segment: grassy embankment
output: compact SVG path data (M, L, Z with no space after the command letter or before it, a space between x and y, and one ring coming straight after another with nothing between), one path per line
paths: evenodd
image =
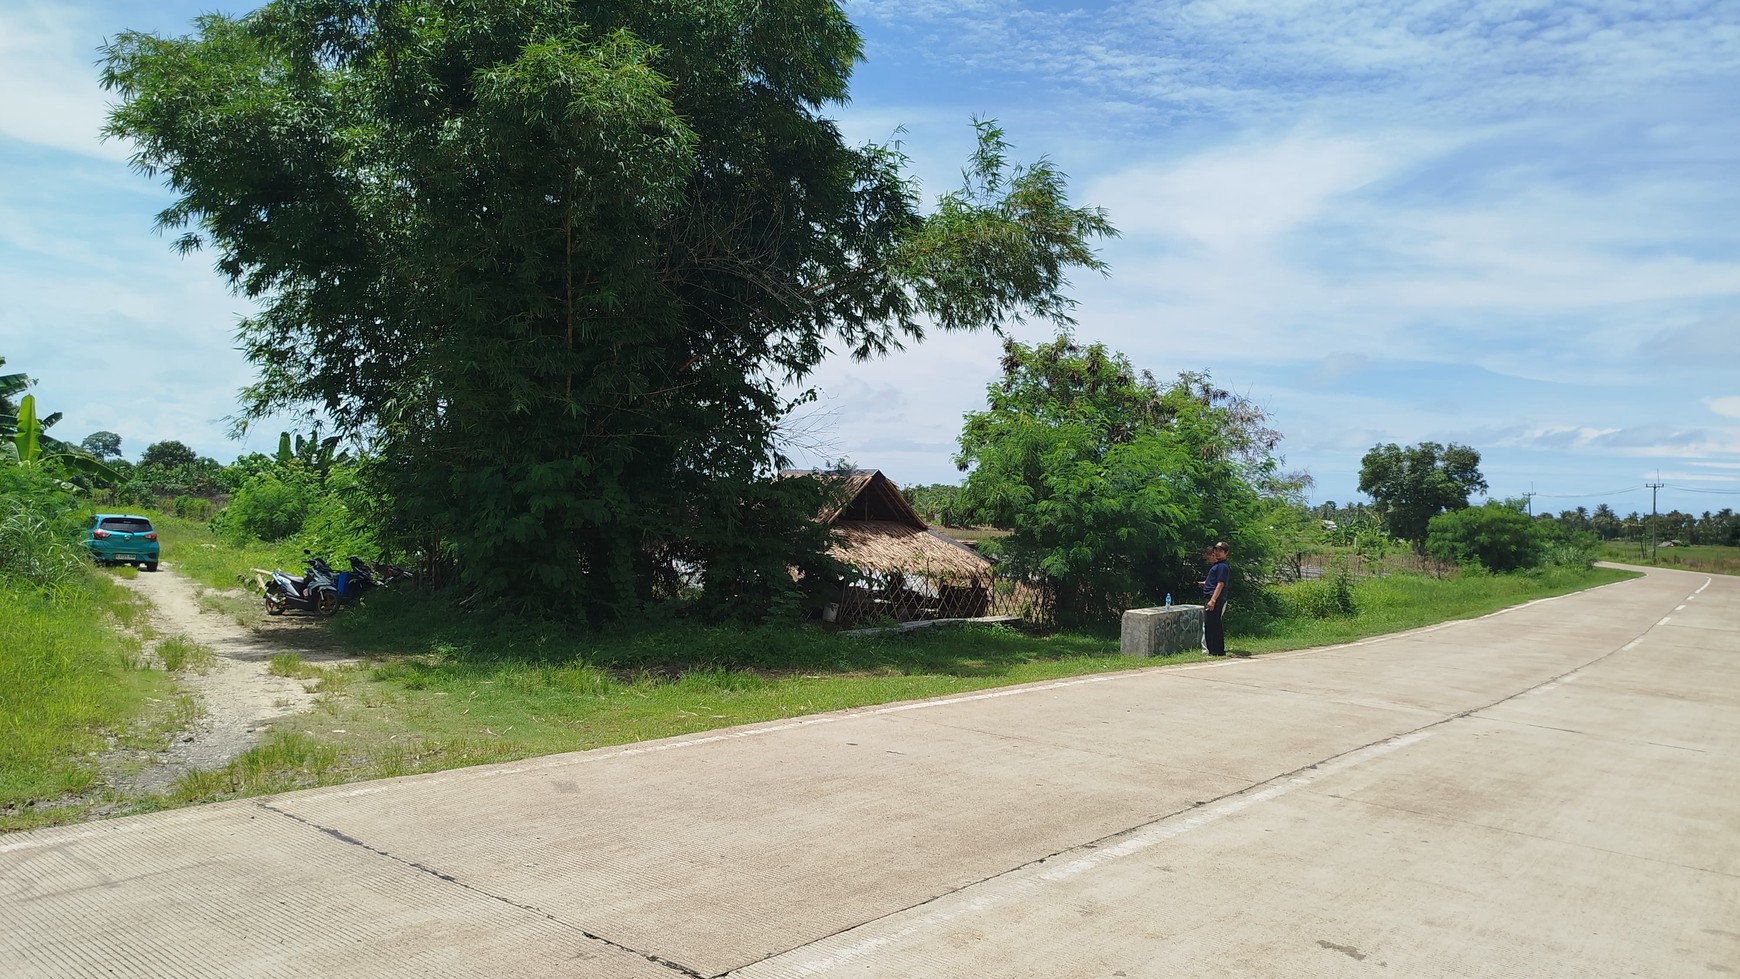
M363 657L360 666L323 667L289 652L273 657L273 672L300 678L319 694L315 712L283 719L262 744L219 771L186 774L167 796L137 801L148 809L318 785L414 773L697 732L719 727L1086 674L1200 660L1198 652L1144 662L1122 659L1114 631L1033 636L1003 627L977 627L870 638L842 637L808 627L728 628L669 622L598 634L463 613L417 591L380 592L322 625L336 645ZM1594 569L1509 577L1397 575L1353 583L1354 616L1257 620L1235 606L1227 617L1234 651L1254 653L1335 643L1489 612L1520 602L1618 580L1623 573ZM297 549L260 545L238 550L215 540L201 524L153 515L165 537L164 561L212 588L231 588L246 567L297 566ZM257 599L231 599L239 619L256 614Z
M1740 547L1713 545L1695 545L1664 548L1658 546L1652 560L1649 545L1629 542L1605 542L1600 549L1599 559L1612 562L1701 572L1733 575L1740 574Z
M1140 662L1120 657L1115 633L1060 633L1038 638L1004 627L973 627L876 637L845 637L801 627L729 628L675 622L591 635L528 623L463 616L415 593L378 591L361 607L342 612L329 626L338 644L366 655L362 666L327 670L292 655L278 658L274 670L304 678L321 693L316 712L284 720L265 744L222 771L184 778L166 805L411 773L645 740L740 724L1129 668L1199 661L1199 652ZM1355 615L1322 619L1241 620L1236 607L1229 617L1235 651L1255 653L1338 642L1488 613L1517 603L1627 578L1624 572L1592 569L1507 577L1398 575L1354 584Z
M65 821L81 813L85 804L66 801L94 790L99 777L95 759L113 742L136 747L161 743L164 724L182 725L192 718L175 716L171 679L153 666L136 636L118 631L115 623L141 625L146 610L128 593L96 571L49 591L23 582L0 580L0 831Z

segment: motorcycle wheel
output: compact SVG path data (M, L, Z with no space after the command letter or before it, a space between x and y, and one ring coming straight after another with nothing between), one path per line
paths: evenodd
M267 593L264 598L265 608L268 615L273 616L283 615L285 608L282 600L273 594Z
M319 596L317 608L318 613L323 616L332 616L338 611L340 603L338 595L334 591L322 590Z

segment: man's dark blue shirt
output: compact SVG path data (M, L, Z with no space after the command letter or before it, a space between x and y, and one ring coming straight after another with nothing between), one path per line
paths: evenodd
M1223 559L1216 562L1209 567L1206 577L1202 586L1202 590L1205 601L1213 595L1217 584L1227 585L1229 570L1227 561Z

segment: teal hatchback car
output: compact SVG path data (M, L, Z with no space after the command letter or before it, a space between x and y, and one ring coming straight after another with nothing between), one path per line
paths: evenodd
M160 546L157 533L149 520L141 516L121 514L95 514L87 529L85 545L97 564L126 563L141 565L147 571L156 571L159 563Z

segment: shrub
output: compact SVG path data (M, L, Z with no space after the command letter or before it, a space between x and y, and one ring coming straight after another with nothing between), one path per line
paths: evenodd
M297 543L317 554L342 560L347 554L376 555L382 552L376 521L369 516L380 509L351 466L334 466L325 483L324 493L312 499L308 513L297 535Z
M1600 546L1599 537L1592 531L1579 530L1557 522L1552 522L1542 526L1543 554L1544 563L1554 566L1586 568L1593 564Z
M83 573L84 561L82 552L63 530L56 527L50 517L29 502L15 497L0 497L0 578L14 578L48 590L68 585Z
M317 495L316 490L297 474L287 473L284 478L272 473L262 473L251 478L239 488L214 523L214 529L226 538L237 541L252 538L270 542L282 540L301 530Z
M158 503L158 494L152 486L142 481L134 480L123 484L115 489L112 496L113 502L118 506L156 508Z
M1352 595L1351 575L1343 569L1330 577L1302 581L1278 587L1274 591L1279 602L1281 614L1289 618L1309 618L1324 619L1355 614L1355 607Z
M213 510L213 502L207 499L183 494L176 497L173 502L171 509L176 516L186 519L202 521L209 520Z
M1488 501L1485 505L1454 510L1434 517L1429 521L1426 547L1427 553L1435 559L1480 567L1496 573L1503 573L1539 566L1546 558L1542 535L1528 515L1497 501Z

